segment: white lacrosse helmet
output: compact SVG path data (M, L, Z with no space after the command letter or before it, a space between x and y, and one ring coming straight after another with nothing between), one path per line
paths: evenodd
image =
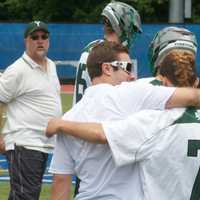
M163 56L167 54L170 50L179 48L180 49L186 49L192 51L196 56L197 48L197 43L196 36L191 32L188 29L176 27L167 27L157 32L155 36L151 42L148 50L148 54L152 72L155 75L159 62L163 57Z

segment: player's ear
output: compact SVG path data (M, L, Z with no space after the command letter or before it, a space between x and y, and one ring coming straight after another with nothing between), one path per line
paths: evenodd
M108 63L103 63L102 66L102 74L104 74L108 76L110 76L113 70L112 66Z

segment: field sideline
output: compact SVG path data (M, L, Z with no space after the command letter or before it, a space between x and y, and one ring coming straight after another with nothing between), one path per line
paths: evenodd
M62 85L61 88L61 97L63 112L65 112L71 108L72 102L73 85ZM9 187L9 183L6 181L0 181L0 200L7 200L8 198ZM51 184L44 183L42 187L41 195L40 196L40 200L50 200L50 192ZM73 199L73 192L74 188L72 188L71 196L71 200ZM1 166L0 164L0 171L2 171ZM2 173L0 173L0 178L2 175Z

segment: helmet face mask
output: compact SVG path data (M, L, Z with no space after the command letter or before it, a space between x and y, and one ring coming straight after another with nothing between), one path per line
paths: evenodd
M129 48L133 43L136 36L136 33L141 33L142 31L141 26L141 22L140 17L138 13L135 9L128 5L124 3L120 2L111 2L106 6L102 12L102 16L106 17L109 21L113 29L119 38L123 45L128 47Z
M157 68L158 65L160 61L170 50L175 49L186 49L191 51L195 53L196 55L197 47L197 42L196 38L194 34L188 30L184 28L174 27L167 27L157 32L155 36L151 42L149 48L148 55L152 73L153 71L153 75L155 75Z

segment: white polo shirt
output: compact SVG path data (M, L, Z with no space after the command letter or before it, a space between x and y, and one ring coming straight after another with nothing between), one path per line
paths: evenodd
M60 86L56 71L55 64L51 60L47 58L47 72L42 71L40 66L36 63L25 53L21 57L8 67L1 77L0 80L0 101L7 104L7 119L2 132L5 136L6 150L14 149L14 144L23 146L27 148L49 153L54 145L54 138L47 138L45 135L45 130L49 119L53 117L57 117L61 116Z

